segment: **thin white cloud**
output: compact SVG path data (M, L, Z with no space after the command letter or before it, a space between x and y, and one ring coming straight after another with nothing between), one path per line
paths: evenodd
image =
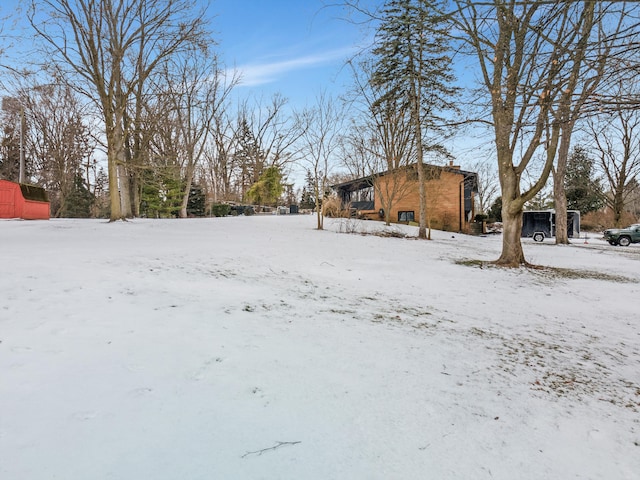
M244 65L238 66L235 70L241 74L240 86L252 87L275 82L282 78L286 74L292 72L325 65L337 60L343 59L349 54L354 52L354 47L348 47L315 54L302 56L287 60L281 60L272 62L258 63L249 63Z

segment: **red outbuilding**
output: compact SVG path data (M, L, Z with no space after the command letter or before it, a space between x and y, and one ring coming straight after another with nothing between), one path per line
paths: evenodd
M50 219L50 206L47 194L43 188L25 184L21 184L0 179L0 218L19 218L28 220L43 219Z

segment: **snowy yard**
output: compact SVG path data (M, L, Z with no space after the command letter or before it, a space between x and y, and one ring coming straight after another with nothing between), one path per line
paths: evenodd
M475 261L497 259L502 244L499 236L481 237L435 232L433 242L338 233L352 226L326 219L327 231L315 232L313 216L259 216L193 220L141 220L112 224L100 220L0 221L0 478L4 480L389 479L583 479L640 479L640 245L613 247L594 237L564 247L524 240L527 260L559 270L497 269ZM359 224L369 230L383 228L377 222ZM401 227L414 236L414 227Z

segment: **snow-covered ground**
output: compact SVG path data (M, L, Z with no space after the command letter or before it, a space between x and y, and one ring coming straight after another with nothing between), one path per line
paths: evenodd
M111 224L98 220L0 221L0 478L4 480L345 479L640 479L640 245L614 248L594 237L564 247L524 240L527 260L559 270L500 269L473 261L497 259L501 246L500 236L474 237L435 231L433 242L338 233L355 227L375 231L381 224L326 220L327 231L316 231L313 216L258 216L199 220L140 220ZM395 227L416 235L414 227Z

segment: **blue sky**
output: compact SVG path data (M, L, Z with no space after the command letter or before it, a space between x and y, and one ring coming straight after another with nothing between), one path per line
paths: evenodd
M242 74L242 83L236 92L241 98L250 95L269 97L276 91L290 99L292 105L299 106L313 102L316 96L323 90L334 92L342 91L349 80L349 71L344 68L345 62L365 40L363 33L358 27L342 19L343 11L338 7L323 8L327 0L211 0L208 9L220 57L228 68L237 68ZM0 18L18 11L13 19L27 28L26 15L19 10L20 6L28 4L19 0L0 0ZM4 31L13 30L10 25L4 24Z
M349 80L349 70L344 68L345 62L364 41L363 32L356 26L340 18L343 13L339 7L323 8L323 0L244 0L213 0L209 8L213 17L213 24L220 54L227 67L236 67L242 74L242 82L238 93L243 96L247 93L269 96L274 92L280 92L295 105L312 103L320 91L340 92Z
M314 104L316 98L323 90L336 96L344 92L352 82L349 68L345 66L346 60L368 43L364 28L344 20L345 11L337 6L323 8L333 0L211 0L208 9L219 55L227 68L236 68L242 73L242 83L235 89L234 97L242 99L253 97L267 103L272 95L277 92L289 99L289 108L299 108ZM9 13L14 13L21 0L0 0L0 18ZM16 15L24 27L28 27L24 13ZM379 4L383 0L366 0L367 5ZM459 145L452 145L452 150L459 150ZM459 73L463 76L471 74L467 71ZM11 26L5 24L5 31Z
M217 51L226 68L237 69L243 79L232 95L239 99L253 98L257 101L268 103L273 94L279 93L289 100L288 108L299 109L314 104L317 96L324 91L337 96L346 90L351 81L351 72L344 64L366 41L363 29L344 19L344 11L339 7L323 7L331 0L210 0L208 8ZM0 19L6 15L16 13L13 17L18 24L15 30L12 25L5 24L5 32L24 30L19 36L25 40L21 46L10 49L9 56L15 60L16 53L27 50L31 33L24 10L20 13L19 6L28 4L19 0L0 0ZM5 57L6 63L17 63Z

